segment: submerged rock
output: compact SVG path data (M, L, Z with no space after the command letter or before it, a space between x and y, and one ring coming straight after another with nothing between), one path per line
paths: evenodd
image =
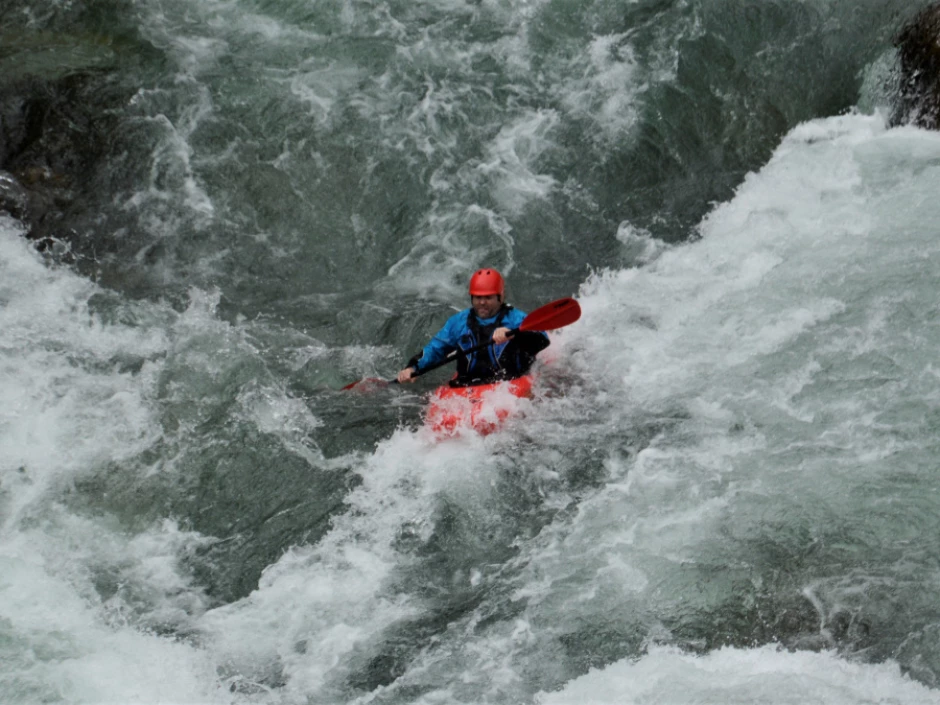
M26 190L12 174L0 170L0 213L5 213L21 221L26 221L28 217L28 208L29 196Z
M84 32L26 31L18 28L0 29L0 73L8 81L29 78L37 78L44 81L55 81L73 73L97 69L112 69L118 66L118 51L124 49L127 43L113 37L88 31Z
M929 129L940 129L940 3L934 3L924 8L903 26L893 41L898 50L899 73L896 105L892 119L895 124L910 123Z
M135 34L135 29L118 19L103 24L102 15L110 16L118 9L97 4L72 3L47 20L50 28L36 29L10 26L0 31L0 173L0 208L25 224L28 237L37 241L38 248L48 251L68 249L87 233L102 205L112 198L101 185L116 154L122 154L118 129L127 105L138 86L127 72L128 66L159 59L159 52ZM98 243L86 243L76 251L94 252ZM68 31L50 29L56 25L71 27Z
M27 236L40 242L40 250L50 241L67 241L76 235L69 226L70 212L75 208L83 209L84 185L102 162L108 151L109 132L114 128L107 109L117 102L126 100L126 96L109 95L108 74L100 72L80 72L53 79L44 79L33 76L0 82L0 209L22 221L27 228Z

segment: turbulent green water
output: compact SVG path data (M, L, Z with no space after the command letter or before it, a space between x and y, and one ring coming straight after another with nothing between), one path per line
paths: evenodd
M80 2L1 3L0 66L7 168L23 178L35 166L72 195L39 253L13 218L0 221L0 698L3 702L344 703L938 702L937 402L940 135L887 123L894 32L915 7L906 2L532 1L500 2ZM436 439L421 425L425 394L448 375L444 370L411 387L349 392L340 387L361 377L390 377L465 300L466 278L481 265L506 273L510 300L525 311L569 294L581 300L583 320L555 334L540 364L536 396L498 434ZM30 114L17 91L52 97Z

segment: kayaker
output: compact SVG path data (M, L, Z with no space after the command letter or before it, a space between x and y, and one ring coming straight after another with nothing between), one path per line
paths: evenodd
M528 372L538 353L550 344L546 333L534 331L520 331L510 337L506 336L510 330L519 327L526 314L504 302L505 283L501 274L494 268L476 270L470 279L469 288L471 307L452 316L422 351L411 359L397 377L398 383L413 382L415 373L441 360L456 349L467 350L492 338L493 345L469 355L457 357L457 376L449 383L453 386L470 386L517 378Z

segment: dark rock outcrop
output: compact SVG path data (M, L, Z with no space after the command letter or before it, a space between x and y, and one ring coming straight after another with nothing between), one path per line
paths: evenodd
M29 210L29 193L12 174L0 170L0 213L5 213L21 221L27 221Z
M894 44L897 48L899 69L897 96L892 122L896 124L909 123L930 129L940 129L940 3L934 3L924 8L905 24L894 38Z
M38 241L41 249L50 241L68 241L76 235L70 225L70 214L75 207L86 209L87 185L108 152L109 134L114 127L108 109L127 99L123 92L108 91L109 77L105 71L77 72L53 80L28 76L0 84L0 209L25 223L30 238Z

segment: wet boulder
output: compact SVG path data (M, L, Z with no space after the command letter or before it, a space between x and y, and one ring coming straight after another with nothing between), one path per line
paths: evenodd
M19 181L12 174L0 170L0 212L24 222L28 219L28 212L29 194Z
M60 16L49 18L45 29L10 26L0 30L0 114L0 171L6 173L0 181L0 209L23 222L31 239L43 250L51 242L81 245L75 251L95 252L98 242L80 242L93 237L91 225L112 196L107 187L113 161L126 151L119 130L128 101L140 86L133 73L141 63L160 61L160 53L118 20L101 23L109 5L100 3L69 3ZM71 28L67 31L51 29L56 25Z
M897 97L892 120L894 124L910 123L929 129L940 129L940 3L934 3L924 8L905 23L894 39L898 54L898 74Z
M87 99L88 87L103 79L91 74L74 74L51 80L29 77L0 84L0 170L6 173L0 181L0 208L25 223L30 238L39 240L68 238L71 234L68 226L69 212L80 199L82 179L99 164L107 138L105 125L99 123L101 105Z

